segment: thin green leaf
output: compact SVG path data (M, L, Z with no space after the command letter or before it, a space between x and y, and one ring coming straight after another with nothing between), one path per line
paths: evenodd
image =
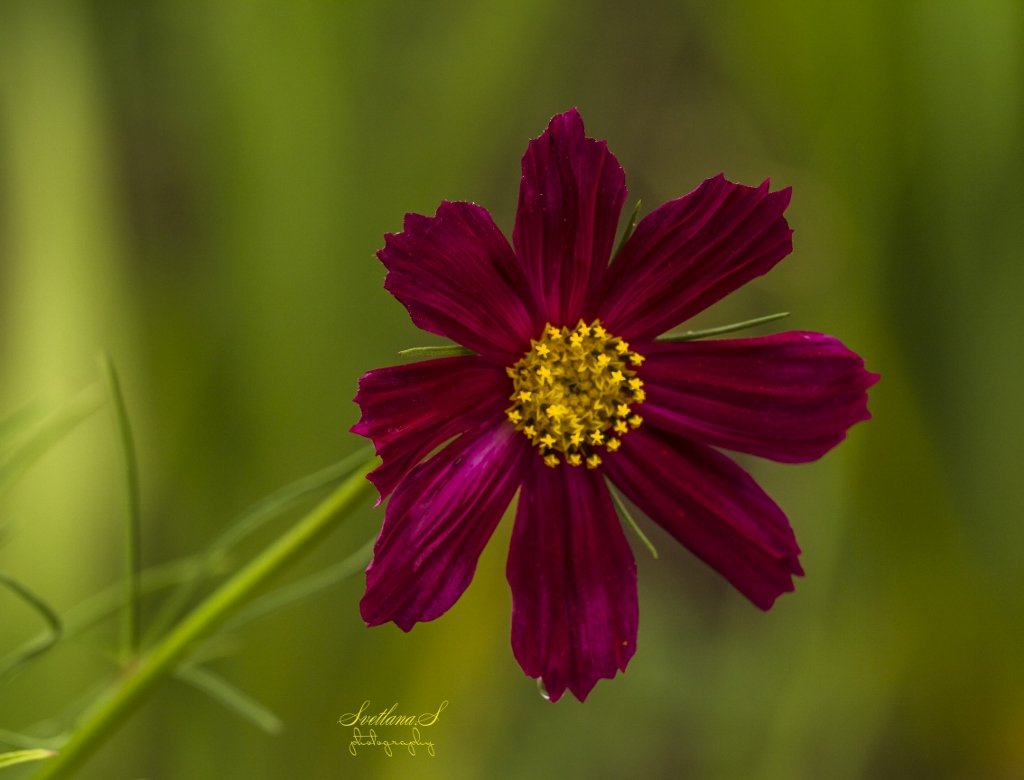
M642 201L638 199L631 213L629 221L612 258L616 258L628 240L632 235L638 222Z
M117 583L95 594L65 612L63 620L62 640L67 641L75 638L123 609L125 595L123 584ZM179 584L194 577L199 565L195 557L187 557L142 571L141 589L144 596ZM10 660L26 653L50 638L53 632L49 629L27 641L0 663L0 669L6 670Z
M77 721L79 726L62 746L58 757L42 769L39 778L66 777L85 762L100 745L168 675L172 675L197 642L213 633L238 607L247 602L273 578L323 541L331 532L336 530L373 491L373 484L366 478L377 462L375 457L357 469L330 494L246 563L203 601L149 652L141 656L132 674L121 674L108 688L101 701Z
M44 739L4 729L0 729L0 744L13 747L20 750L40 749L49 746L55 748L59 746L59 741L51 739Z
M8 438L12 438L32 424L39 416L38 404L29 403L9 414L0 420L0 442Z
M217 701L229 710L249 721L262 730L273 735L279 734L283 727L283 723L274 713L220 676L206 669L192 666L184 666L175 671L176 676Z
M304 601L335 585L351 576L364 570L370 559L375 539L371 539L361 548L337 563L313 574L270 592L250 602L225 623L224 630L232 630L252 621Z
M47 624L47 631L0 661L0 679L32 659L44 653L58 642L62 634L62 624L60 618L51 606L22 583L10 576L0 572L0 582L38 613Z
M475 355L473 351L459 345L450 345L415 347L406 349L399 351L399 355L405 357L413 357L426 359L455 356Z
M96 386L87 389L39 422L0 459L0 494L9 489L41 457L75 427L96 412L103 402L103 397ZM8 431L13 439L13 428Z
M657 338L656 341L676 342L694 340L710 336L719 335L746 329L778 320L790 316L790 312L781 312L740 322L712 328L665 334Z
M222 553L233 547L268 521L284 513L310 497L341 482L366 463L373 454L373 447L365 446L338 462L288 484L262 499L236 518L211 546L212 550Z
M632 530L648 550L654 559L658 559L658 552L654 545L641 529L624 503L615 490L610 490L611 496L620 516Z
M56 751L44 749L32 749L28 750L21 750L0 754L0 769L9 767L18 764L43 760L57 755Z
M205 640L188 654L187 666L198 667L204 667L214 662L235 657L245 646L244 640L236 634L217 633Z
M372 455L373 447L364 447L340 461L283 487L262 499L233 520L223 532L199 555L195 577L182 583L164 605L152 623L147 635L147 640L161 636L182 613L204 582L224 566L224 558L231 549L268 522L280 516L309 498L338 484L366 462Z
M101 353L97 359L100 369L106 380L121 451L127 497L127 508L125 528L126 600L121 633L121 659L125 664L137 656L140 646L141 632L140 627L141 615L140 588L139 583L141 568L141 516L139 482L137 458L130 423L118 374L109 353Z

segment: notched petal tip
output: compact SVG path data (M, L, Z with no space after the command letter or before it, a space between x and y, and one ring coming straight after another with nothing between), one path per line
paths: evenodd
M512 630L513 653L528 677L542 678L550 699L555 702L568 690L582 702L600 679L609 679L625 669L635 651L638 620L635 562L601 474L570 468L550 469L540 466L527 475L520 496L506 570L513 599Z
M792 251L792 232L783 214L790 201L791 188L771 192L769 179L755 187L733 183L720 174L706 180L690 193L660 206L642 219L605 276L599 315L608 327L629 340L650 340L683 322L757 276L765 273Z
M549 121L544 131L538 136L532 140L536 140L546 135L561 132L576 134L582 137L585 133L583 120L578 108L574 106L563 112L554 114Z
M376 254L388 271L383 286L407 308L414 323L422 329L448 338L474 352L502 362L522 352L534 329L527 284L510 245L486 209L471 203L459 201L442 201L432 218L411 212L405 215L402 232L386 234L384 246Z
M800 550L785 514L739 465L713 448L659 431L650 424L624 438L621 450L605 461L610 480L644 513L715 570L760 609L769 609L780 594L794 590L793 577L803 573L798 560Z
M587 137L579 111L572 110L553 117L544 132L529 143L523 156L519 199L513 238L516 253L529 284L541 321L537 323L572 324L594 308L611 253L623 202L626 196L625 173L605 142Z
M724 449L751 454L780 462L795 463L815 461L844 440L850 427L869 418L867 390L878 377L864 369L862 358L831 336L813 332L789 331L760 337L653 344L641 372L647 392L645 417L666 431Z

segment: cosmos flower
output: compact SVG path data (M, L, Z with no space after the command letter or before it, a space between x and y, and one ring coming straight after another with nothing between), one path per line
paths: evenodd
M373 440L383 464L369 475L383 500L390 496L359 608L368 626L392 621L404 630L444 614L470 585L480 553L518 490L518 501L505 572L512 592L512 649L525 674L542 680L552 701L568 690L583 701L598 680L624 671L635 650L638 621L636 568L609 485L765 611L802 571L795 537L783 511L721 448L786 462L814 461L842 440L851 424L868 418L866 390L878 377L865 371L862 359L833 337L811 332L787 332L756 338L672 342L657 338L770 268L791 252L791 231L784 217L791 190L742 186L718 176L645 216L609 264L626 191L623 170L604 142L588 138L576 110L553 117L545 132L527 145L511 246L485 209L469 202L442 202L433 217L407 214L402 232L388 235L378 256L388 270L385 286L407 309L417 327L452 340L471 353L370 371L361 378L356 400L363 414L352 430Z

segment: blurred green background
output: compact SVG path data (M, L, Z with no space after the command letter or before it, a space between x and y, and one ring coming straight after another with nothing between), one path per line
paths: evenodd
M625 676L599 683L587 702L545 703L511 657L504 561L510 523L504 523L482 558L474 584L450 613L405 635L393 626L366 630L359 617L360 575L295 608L247 626L207 666L274 712L285 727L272 737L182 682L170 680L79 774L87 778L621 778L1024 778L1024 516L1019 468L1024 459L1021 358L1024 227L1024 7L1016 0L648 2L379 2L216 3L2 0L0 17L0 416L31 404L48 411L98 381L95 353L109 349L120 370L139 448L147 565L198 551L238 512L275 488L356 450L354 384L363 370L396 362L397 349L431 342L382 288L384 271L373 255L407 210L431 214L441 198L479 201L511 230L523 149L553 114L578 105L592 136L608 139L646 211L720 171L737 181L793 186L794 255L699 319L709 326L788 309L787 326L837 334L884 377L870 395L875 418L817 464L793 467L743 460L792 518L808 577L764 615L648 523L660 560L637 546L642 612L638 651ZM111 419L103 409L70 433L0 500L0 565L63 611L117 580L122 570L123 485ZM0 728L41 738L55 735L115 671L116 625L111 622L50 653L0 686ZM437 757L347 753L349 733L335 721L369 698L374 708L419 712L450 702L432 733ZM311 573L345 556L376 534L382 512L367 506L289 577ZM7 591L0 591L0 655L37 633L40 619Z

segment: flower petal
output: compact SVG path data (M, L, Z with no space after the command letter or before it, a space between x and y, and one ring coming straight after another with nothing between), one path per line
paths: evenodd
M817 459L845 438L847 429L858 421L869 419L866 391L879 377L865 370L863 360L834 337L810 332L787 332L759 338L652 344L643 351L647 359L640 371L647 393L642 416L659 427L698 441L783 462L799 462Z
M520 483L524 458L529 452L529 442L505 421L464 434L432 458L412 470L402 481L388 505L382 530L374 549L374 557L366 572L367 589L360 603L362 618L371 626L393 621L406 632L417 622L436 619L455 603L472 580L477 560Z
M372 440L383 463L369 475L383 500L407 473L434 449L454 436L475 427L487 419L499 419L511 392L510 381L503 370L477 356L462 356L424 361L374 370L361 377L355 401L361 408L362 417L351 430Z
M434 217L406 214L403 233L387 234L385 246L377 254L388 270L385 287L406 306L415 324L422 329L447 337L472 350L506 364L529 348L529 338L534 335L533 317L525 302L528 288L510 246L485 209L475 204L445 201L440 205Z
M623 437L620 450L604 459L609 478L633 503L703 561L720 573L758 607L767 610L781 593L793 590L792 577L803 573L798 561L799 549L784 513L739 466L714 449L660 432L649 424Z
M624 536L604 480L599 471L562 466L552 469L537 463L523 482L507 565L507 577L513 594L512 643L515 656L527 675L542 679L552 701L559 699L567 687L582 702L599 679L613 677L618 669L624 671L635 650L638 619L636 568L632 553Z
M574 325L595 300L609 260L626 191L624 172L604 141L586 138L580 113L573 109L553 118L542 135L530 142L522 161L522 177L513 241L540 310L542 321L534 324Z
M690 194L666 203L642 219L605 276L603 300L598 314L608 329L628 340L651 339L669 330L757 276L768 271L792 250L791 231L783 215L790 199L790 188L770 193L768 180L756 188L732 183L720 175L706 181Z

